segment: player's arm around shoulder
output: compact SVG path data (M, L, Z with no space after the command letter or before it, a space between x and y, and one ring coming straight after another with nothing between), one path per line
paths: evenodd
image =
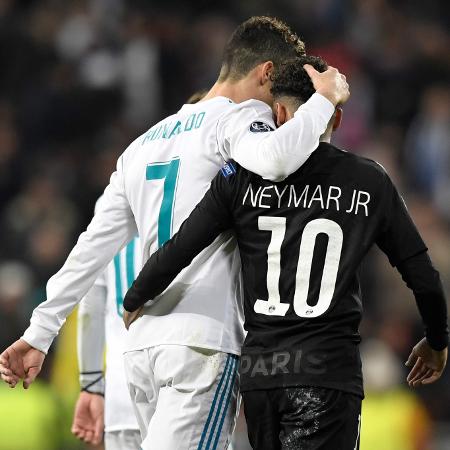
M266 104L257 100L250 100L237 105L229 110L219 121L217 129L217 137L219 150L226 159L233 159L245 168L267 179L276 181L284 179L298 169L318 146L320 136L324 133L338 103L343 104L349 97L349 89L344 77L334 67L321 74L310 66L309 73L317 92L307 102L300 106L292 120L277 129L274 122L272 109Z
M148 301L153 300L162 293L182 270L190 264L195 257L215 240L218 235L232 226L233 189L236 184L236 165L232 162L228 162L214 178L210 188L188 217L182 224L178 232L150 257L133 283L125 296L123 305L125 310L123 319L127 329L140 316L143 305Z

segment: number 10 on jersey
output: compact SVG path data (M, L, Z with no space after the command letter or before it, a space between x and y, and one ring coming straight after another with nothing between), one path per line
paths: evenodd
M341 228L336 222L326 219L316 219L309 222L304 228L300 245L299 257L296 274L295 292L293 304L294 310L298 316L308 318L317 317L323 314L329 307L334 293L343 242L343 233ZM277 217L259 216L258 221L259 230L272 231L271 240L267 251L268 261L267 286L268 294L268 300L256 300L254 307L255 312L267 315L285 316L290 306L289 303L281 302L279 291L279 284L281 265L281 246L285 237L286 225L286 217ZM321 233L325 234L329 237L321 281L318 301L315 306L308 305L307 300L309 288L314 250L317 235Z

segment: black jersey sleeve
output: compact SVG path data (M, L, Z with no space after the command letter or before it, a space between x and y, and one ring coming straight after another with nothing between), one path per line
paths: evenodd
M447 346L448 338L446 301L438 273L434 268L427 253L427 248L409 214L404 201L387 175L385 174L384 212L381 231L376 243L388 257L392 265L397 267L408 287L413 291L425 328L427 339L432 348L440 350Z
M419 311L425 327L425 335L430 346L435 350L441 351L448 346L448 329L446 299L438 271L434 268L427 252L423 252L401 262L397 267L408 287L413 291Z
M187 267L200 252L213 242L220 233L231 227L231 214L230 210L231 182L220 173L212 181L210 188L200 202L181 226L178 232L157 251L148 260L125 296L123 305L125 310L131 312L136 310L146 302L161 294L170 284L183 268Z
M408 212L405 202L387 175L385 173L385 180L383 202L383 215L381 227L381 231L376 241L377 245L387 256L392 266L398 266L398 264L415 255L428 250Z

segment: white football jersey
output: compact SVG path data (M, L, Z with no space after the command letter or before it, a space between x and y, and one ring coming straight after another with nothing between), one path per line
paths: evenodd
M136 212L140 235L144 244L143 253L145 260L177 230L209 188L210 182L224 162L218 148L215 129L224 109L233 105L226 98L216 98L207 102L183 106L179 112L151 128L139 143L142 158L131 157L123 180L132 210ZM192 265L182 272L163 295L161 300L146 308L144 316L131 325L126 345L130 351L160 344L178 344L219 350L230 353L239 353L243 338L242 307L240 300L240 261L236 246L236 242L230 232L218 237L214 243L194 260Z
M117 167L104 194L104 199L86 232L82 234L61 270L51 278L47 286L47 301L36 308L24 338L32 346L46 352L70 312L81 299L110 260L137 233L141 239L141 254L144 261L176 231L208 189L212 179L226 160L233 159L246 168L270 179L281 179L298 169L318 145L320 135L324 132L334 111L333 104L317 93L296 112L294 118L275 131L271 108L255 99L237 105L222 96L192 105L185 105L175 114L163 120L133 142L118 160ZM143 316L133 323L127 336L127 350L134 350L161 344L180 344L212 349L239 354L243 336L239 273L240 263L235 241L230 233L225 233L206 249L180 274L155 303L146 307Z
M123 321L123 302L126 293L142 267L139 238L135 237L115 256L101 276L95 281L94 285L80 303L78 311L77 338L78 362L80 373L80 384L82 388L88 388L89 392L105 393L105 431L110 432L124 430L139 430L128 389L125 373L123 356L126 331ZM106 366L105 381L99 376L103 366L105 346L106 348ZM98 199L97 206L101 203L102 199Z
M99 285L103 284L106 288L105 336L106 342L105 404L105 431L114 431L128 429L139 429L129 394L125 376L123 355L127 331L123 323L123 301L125 294L141 268L141 257L139 243L139 239L135 238L123 249L116 255L103 274L95 283Z

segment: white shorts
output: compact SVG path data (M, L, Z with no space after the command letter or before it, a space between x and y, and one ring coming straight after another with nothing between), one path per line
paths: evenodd
M145 349L128 352L124 355L126 376L133 404L143 440L141 446L143 450L204 450L227 449L234 428L239 398L238 392L239 384L238 372L239 356L221 352L178 345L161 345Z
M141 448L141 444L142 438L139 430L120 430L116 431L107 431L104 438L105 444L105 450L138 450Z

